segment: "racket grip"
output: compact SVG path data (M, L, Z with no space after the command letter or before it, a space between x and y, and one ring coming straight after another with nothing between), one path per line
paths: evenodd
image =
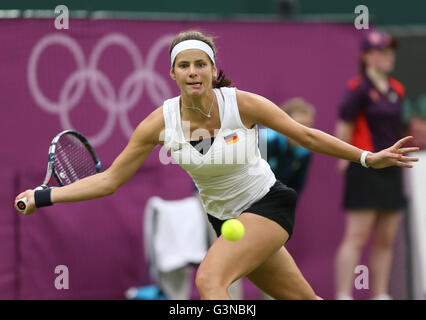
M25 210L27 206L27 198L25 197L17 201L16 205L16 209L20 212L23 213Z
M25 210L27 206L27 199L28 198L24 197L19 200L18 200L16 204L16 208L19 212L23 213ZM44 188L43 186L39 186L34 189L34 191L39 190L43 190Z

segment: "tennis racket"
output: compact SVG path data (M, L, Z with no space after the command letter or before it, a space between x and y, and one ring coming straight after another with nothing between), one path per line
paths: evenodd
M41 186L37 187L35 190L47 189L52 176L53 175L60 186L65 186L88 176L101 172L101 164L94 150L86 138L81 134L72 130L66 130L56 135L52 141L49 150L49 158L46 175ZM16 208L19 212L24 212L27 206L27 198L25 197L17 201Z

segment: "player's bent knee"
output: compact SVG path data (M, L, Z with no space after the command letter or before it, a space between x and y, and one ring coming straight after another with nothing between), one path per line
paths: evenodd
M196 286L201 296L202 295L207 295L212 292L216 292L218 290L226 290L227 286L220 278L215 272L212 272L207 269L200 266L196 274L195 281Z

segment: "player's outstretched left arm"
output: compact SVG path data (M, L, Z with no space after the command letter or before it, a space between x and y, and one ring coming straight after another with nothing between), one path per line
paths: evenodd
M240 110L240 114L244 123L249 123L250 125L259 124L272 129L296 141L301 145L310 150L330 156L355 162L360 163L361 156L364 151L356 147L320 130L304 126L294 120L275 104L264 97L251 93L237 90L237 99ZM409 153L420 150L418 147L403 147L404 144L413 139L410 135L396 142L393 146L375 153L369 153L366 157L366 164L371 167L378 169L393 166L412 168L411 162L416 162L419 158L406 156Z

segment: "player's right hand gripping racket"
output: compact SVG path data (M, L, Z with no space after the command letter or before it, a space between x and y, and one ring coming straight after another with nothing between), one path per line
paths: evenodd
M48 189L48 184L53 174L59 185L62 186L67 185L91 175L101 172L101 164L94 150L86 138L81 134L72 130L67 130L60 133L54 137L49 148L49 158L46 175L42 185L34 190ZM27 200L25 197L17 201L16 206L17 210L21 212L25 211L27 204Z

